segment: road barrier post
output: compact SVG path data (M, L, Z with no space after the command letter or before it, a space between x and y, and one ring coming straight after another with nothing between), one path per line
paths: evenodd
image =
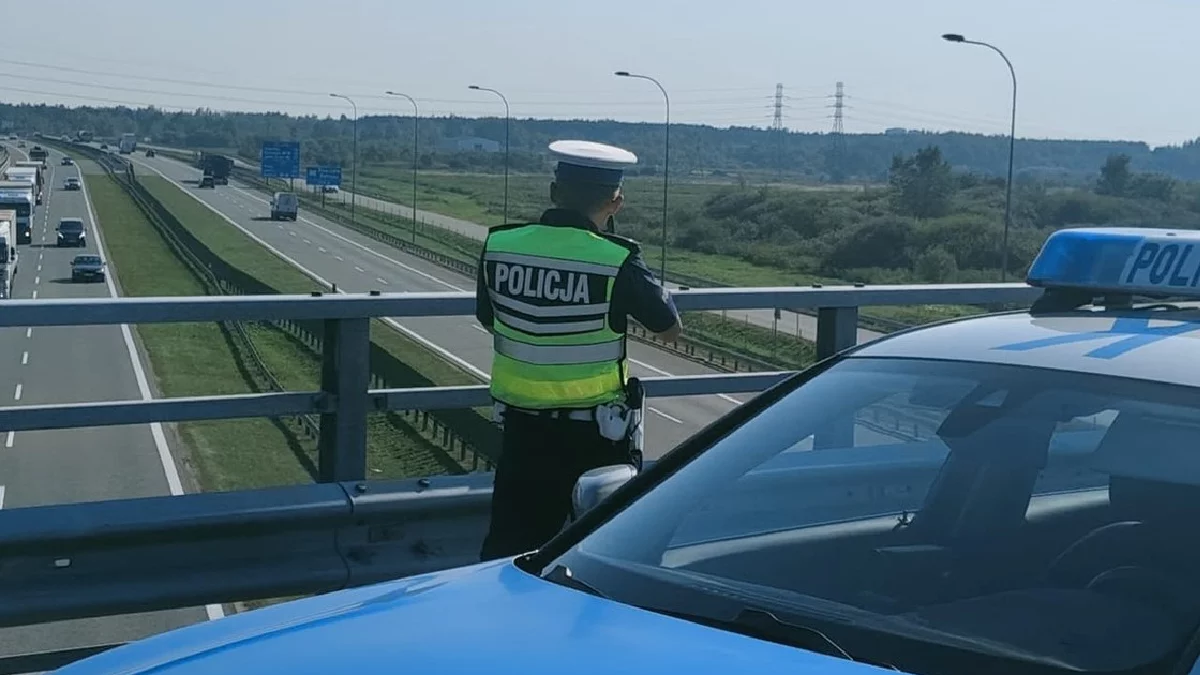
M332 406L332 411L321 415L318 448L319 481L327 482L364 480L366 475L366 450L368 405L370 336L370 323L368 318L328 319L324 324L324 338L322 350L322 390Z

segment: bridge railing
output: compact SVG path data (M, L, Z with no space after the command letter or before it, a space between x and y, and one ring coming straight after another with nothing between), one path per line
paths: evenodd
M322 592L466 564L475 560L486 524L491 490L491 474L366 481L367 418L370 413L388 410L429 410L488 405L486 386L370 390L369 323L373 317L407 318L474 314L474 296L469 293L370 294L5 301L0 328L265 320L322 320L325 336L320 390L238 395L0 407L0 429L4 432L143 423L308 415L319 415L319 483L224 493L207 493L1 510L0 520L0 627ZM735 309L815 309L818 317L818 356L827 356L855 344L858 306L925 304L1029 304L1040 292L1022 284L794 288L731 288L682 290L673 294L680 311ZM759 392L788 376L787 372L649 378L645 383L649 397Z

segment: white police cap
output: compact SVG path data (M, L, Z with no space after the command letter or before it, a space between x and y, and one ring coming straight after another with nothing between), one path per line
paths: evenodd
M624 171L637 163L637 156L633 153L620 148L596 142L579 140L560 140L551 143L548 149L557 159L556 174L557 180L594 183L604 185L619 185L623 179Z

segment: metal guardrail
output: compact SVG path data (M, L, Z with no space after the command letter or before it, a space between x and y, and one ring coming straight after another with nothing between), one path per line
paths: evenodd
M357 295L179 297L8 301L0 315L0 328L216 321L319 320L325 328L321 390L237 395L0 407L0 431L18 431L145 423L319 414L319 483L226 493L208 493L0 510L0 626L6 626L322 592L466 564L475 560L486 525L493 476L484 473L399 481L366 481L366 425L369 412L387 410L434 410L490 404L486 386L370 390L368 325L372 317L456 316L474 313L472 293L361 294ZM1021 284L831 288L694 289L673 294L683 311L784 307L815 308L819 319L819 348L823 357L855 344L857 305L1030 303L1040 291ZM646 392L651 397L758 392L790 376L788 372L648 378ZM20 658L0 664L0 672L22 672ZM37 655L39 665L54 662L54 655Z

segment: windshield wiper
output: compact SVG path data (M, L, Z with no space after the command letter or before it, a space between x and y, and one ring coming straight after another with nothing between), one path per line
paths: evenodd
M813 628L782 620L769 611L755 607L745 607L733 619L729 620L691 613L641 606L644 609L676 618L770 642L836 657L855 662L856 660L845 650L822 632Z
M575 577L569 567L558 563L549 573L541 577L542 579L584 592L597 597L606 598L604 594L593 586L582 581Z

